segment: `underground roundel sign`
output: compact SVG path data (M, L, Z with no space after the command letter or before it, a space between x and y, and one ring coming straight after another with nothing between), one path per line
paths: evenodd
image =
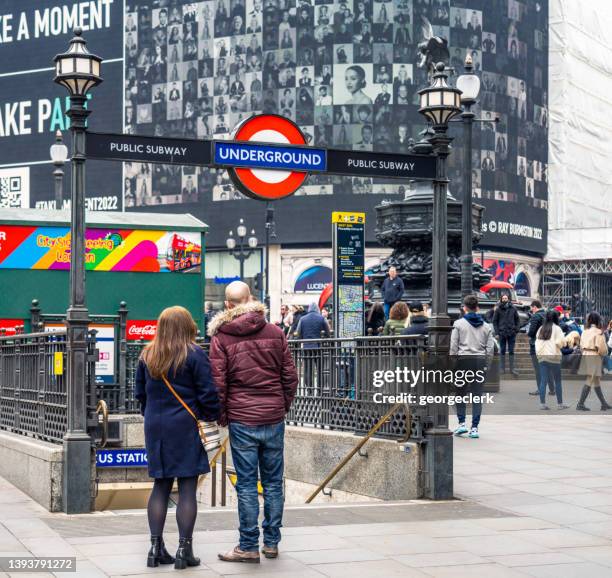
M262 200L275 200L287 197L294 193L302 186L308 175L306 172L260 168L237 168L228 168L229 175L235 186L244 194L252 198ZM270 143L276 145L288 144L293 145L306 145L306 139L297 125L287 118L270 114L252 116L238 125L233 134L233 141ZM282 154L282 148L275 149L271 147L269 151L257 151L260 155L265 152L270 156ZM293 155L301 149L294 149ZM287 155L287 150L283 153Z

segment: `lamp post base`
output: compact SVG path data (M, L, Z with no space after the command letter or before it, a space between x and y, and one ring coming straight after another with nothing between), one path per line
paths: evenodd
M80 432L74 433L68 432L63 439L64 462L63 477L62 511L67 514L91 513L92 503L91 473L92 467L92 448L90 435Z
M453 439L452 432L446 427L435 427L426 430L426 443L424 452L425 470L426 479L425 482L424 497L433 500L448 500L453 498Z

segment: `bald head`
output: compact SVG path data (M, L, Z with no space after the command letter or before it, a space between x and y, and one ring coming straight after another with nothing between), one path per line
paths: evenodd
M226 305L230 309L238 305L244 304L250 301L251 297L249 286L245 283L241 281L234 281L227 286L225 291Z

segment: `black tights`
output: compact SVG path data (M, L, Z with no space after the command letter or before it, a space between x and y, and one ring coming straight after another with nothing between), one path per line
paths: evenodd
M197 514L197 507L196 494L198 477L178 478L179 501L176 510L176 517L180 538L191 538L192 536ZM150 532L152 536L162 536L164 528L170 495L175 478L155 478L153 489L150 496L147 509Z

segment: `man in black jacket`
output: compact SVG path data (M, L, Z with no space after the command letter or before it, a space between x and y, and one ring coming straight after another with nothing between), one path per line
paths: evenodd
M389 276L384 281L381 289L384 305L385 318L389 319L389 312L392 306L402 298L404 291L404 284L402 279L397 276L397 269L392 265L389 269Z
M505 358L506 350L508 350L510 371L515 377L519 376L514 367L514 353L516 336L520 328L520 321L518 311L510 301L509 296L504 293L501 297L498 305L495 309L492 320L495 332L499 338L500 350L501 372L505 374Z
M413 302L409 304L410 316L410 325L402 331L401 335L423 335L427 336L429 332L429 319L425 314L422 302Z
M536 377L536 390L529 392L529 395L539 395L538 385L540 381L540 366L536 355L535 346L537 333L545 320L546 312L539 300L534 300L531 304L531 311L532 315L529 321L527 334L529 338L530 354ZM554 384L549 383L548 386L550 395L554 394Z

